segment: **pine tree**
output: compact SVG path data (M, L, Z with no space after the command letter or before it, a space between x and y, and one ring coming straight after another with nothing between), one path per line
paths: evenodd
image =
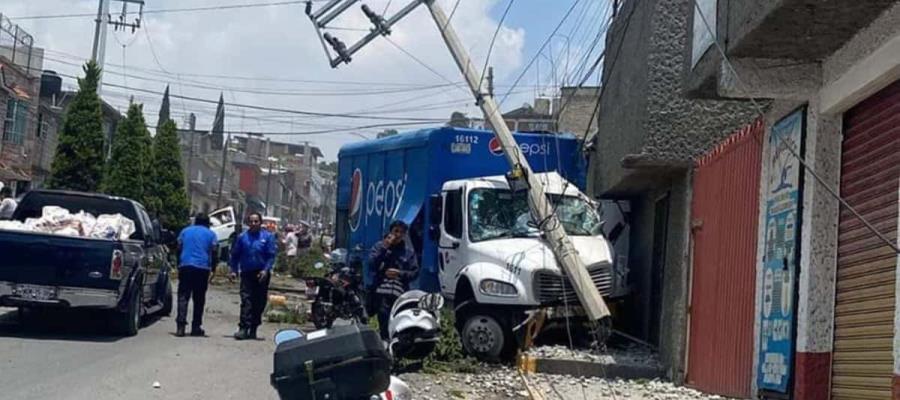
M181 152L177 132L177 126L169 117L168 87L167 86L160 112L160 117L157 127L157 132L153 140L151 173L150 184L152 191L147 197L153 213L160 221L164 228L176 232L182 228L188 223L190 206L185 185L185 178L181 163Z
M101 70L96 63L90 61L83 68L85 76L78 79L79 90L65 115L62 128L59 134L57 151L51 166L51 175L48 180L48 188L61 189L93 192L98 190L103 177L104 147L101 101L96 92Z
M107 163L101 187L103 192L113 195L125 197L144 203L147 195L151 194L150 183L150 177L152 141L143 116L142 105L132 103L129 108L125 119L120 122L113 140L110 159Z

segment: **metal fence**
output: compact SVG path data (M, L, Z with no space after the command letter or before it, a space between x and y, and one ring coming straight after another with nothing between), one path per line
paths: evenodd
M14 23L6 16L0 13L0 55L8 59L12 64L20 66L30 75L34 59L33 37Z

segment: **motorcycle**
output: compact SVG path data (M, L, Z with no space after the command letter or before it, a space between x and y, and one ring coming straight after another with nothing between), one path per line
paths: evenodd
M318 330L332 327L337 319L364 324L368 323L368 316L361 287L362 280L359 272L360 268L354 268L347 260L346 250L338 249L329 254L328 260L331 266L330 270L325 277L310 277L304 278L307 288L307 296L313 300L310 311L310 319ZM319 262L313 266L318 270L325 268L325 263Z
M440 322L440 311L444 304L444 298L439 293L429 293L419 290L412 290L404 293L393 303L389 321L389 340L388 349L394 359L422 360L434 350L440 338L441 329Z
M387 389L383 391L345 399L333 396L332 393L325 393L321 395L321 399L338 400L412 400L412 391L407 384L396 376L390 375ZM309 387L302 384L298 385L290 375L286 375L282 372L273 372L272 379L272 385L278 389L279 395L283 400L303 399L320 400L314 388L308 395L305 389ZM332 331L324 330L312 332L307 335L296 329L283 329L275 334L274 339L277 354L281 345L290 341L306 338L313 340L327 340ZM328 379L314 374L314 361L308 361L304 363L307 369L302 375L306 375L308 380L319 379L319 381L310 381L309 386L327 389L336 385ZM369 371L369 376L360 376L362 381L371 380L373 375L382 375L387 371L381 370L379 371ZM346 360L324 369L333 371L347 365L350 360ZM289 390L288 386L300 390ZM347 369L350 371L359 372L359 370ZM276 370L278 363L278 359L276 355ZM348 385L352 382L342 382ZM326 364L330 360L323 360ZM336 392L332 387L331 392ZM321 357L325 359L332 357Z

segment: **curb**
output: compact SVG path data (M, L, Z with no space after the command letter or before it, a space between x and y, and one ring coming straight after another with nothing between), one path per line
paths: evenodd
M538 358L527 356L523 356L519 359L518 366L521 371L528 373L541 373L555 375L566 375L580 377L588 377L632 379L644 379L665 378L665 372L661 367L654 367L643 365L615 364L608 364L585 361Z

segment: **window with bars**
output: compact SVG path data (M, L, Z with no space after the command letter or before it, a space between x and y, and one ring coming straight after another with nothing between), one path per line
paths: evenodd
M28 104L26 102L12 98L7 101L7 107L4 125L2 140L11 143L20 145L24 143L25 136Z

